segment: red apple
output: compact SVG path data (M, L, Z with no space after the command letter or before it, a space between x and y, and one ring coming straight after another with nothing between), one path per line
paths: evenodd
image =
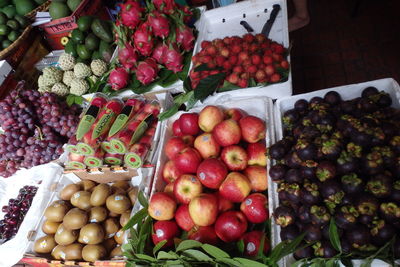
M175 215L175 219L179 227L185 231L190 231L194 226L195 225L193 221L190 216L189 212L188 205L182 204L184 205L180 205L176 211Z
M200 135L196 138L194 142L194 146L199 152L203 159L205 159L218 156L220 152L220 146L215 139L211 133L205 133Z
M250 182L251 188L253 191L260 192L264 191L268 189L268 185L267 172L266 167L258 166L248 166L243 172L249 180Z
M171 220L173 221L158 221L154 223L153 228L152 240L154 244L155 245L164 240L167 240L167 243L162 247L170 247L174 245L174 237L177 237L180 233L178 226L175 221Z
M196 149L188 147L189 148L186 148L180 152L178 154L174 159L174 162L176 166L181 172L186 173L196 173L198 167L201 161L202 160L200 155Z
M214 224L218 214L218 200L216 196L212 194L203 193L193 199L189 204L189 212L190 216L195 224L199 226L208 226Z
M218 200L218 207L219 213L226 212L224 211L232 210L234 207L234 203L229 200L228 200L222 196L221 195L219 192L216 192L215 195L217 196Z
M246 115L245 112L237 108L230 108L225 111L225 115L227 119L232 119L236 121L238 121L243 117Z
M234 145L239 143L241 138L241 130L238 123L235 120L229 119L221 122L214 127L213 131L213 135L216 140L221 146L225 146Z
M259 141L264 139L266 135L266 127L265 122L257 117L253 116L247 116L240 119L239 123L241 130L242 139L249 143L255 143Z
M174 197L173 190L174 186L174 182L171 182L167 184L164 189L164 192L169 194L173 197Z
M240 208L243 213L244 213L248 220L249 221L253 223L260 223L264 222L268 219L269 215L268 206L268 200L266 196L260 193L254 193L245 198L245 199L241 204Z
M205 244L217 245L219 241L219 239L215 232L215 230L213 226L196 226L191 229L188 234L188 239L195 240Z
M248 165L256 165L265 167L267 164L267 152L266 145L262 142L258 142L256 143L252 143L248 144L246 151L248 156Z
M172 138L168 140L165 146L165 153L169 159L174 159L177 154L178 156L178 153L187 147L189 147L188 146L181 137L172 137Z
M175 198L179 203L188 204L195 197L202 193L202 185L198 178L194 175L188 174L182 174L174 183L174 194Z
M203 185L209 188L216 189L218 189L224 180L228 173L227 168L223 162L217 159L213 158L208 158L210 159L205 159L199 166L197 170L197 175Z
M199 128L198 123L199 115L196 113L185 113L181 115L179 119L179 124L181 131L184 135L197 135L200 129Z
M181 137L183 138L182 139L187 146L192 147L193 147L195 139L195 137L191 135L185 135Z
M246 232L248 224L245 216L242 212L238 211L226 211L219 216L215 224L215 231L218 237L226 243L238 241L242 236Z
M238 172L232 172L228 174L226 178L222 183L219 189L220 194L225 198L233 202L242 202L249 194L251 190L250 183L246 176Z
M222 110L218 107L217 106L209 105L202 109L202 110L199 114L199 119L198 121L200 129L204 131L205 132L211 132L218 123L224 120L224 114Z
M166 162L163 168L162 178L166 183L170 183L174 181L180 177L183 173L178 169L173 161L170 160Z
M244 255L252 257L257 255L260 249L260 246L262 238L264 237L264 246L263 250L264 254L267 254L270 248L269 240L265 233L261 231L252 231L250 232L246 233L241 237L242 241L243 239L245 251L244 249Z
M175 121L172 126L173 135L176 136L181 137L179 136L183 136L183 134L180 128L179 121L179 119Z
M246 151L241 147L237 145L232 145L230 146L224 147L221 153L221 158L223 161L227 166L229 170L234 171L239 171L243 170L247 167L248 157Z
M169 220L173 218L175 213L176 207L176 202L173 198L172 196L167 193L163 192L157 192L151 197L148 209L149 214L153 219L162 221L163 220Z

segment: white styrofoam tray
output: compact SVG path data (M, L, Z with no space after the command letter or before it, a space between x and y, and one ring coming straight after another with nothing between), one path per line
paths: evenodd
M286 1L282 0L249 0L210 10L203 13L200 20L197 25L199 33L194 49L194 54L198 53L201 49L201 42L205 40L212 40L218 38L223 38L227 36L242 36L248 32L239 22L243 20L247 22L254 30L253 34L260 33L264 25L269 18L274 4L279 4L281 8L270 31L269 38L288 47L289 45L287 7ZM275 99L292 95L292 81L291 72L289 69L289 76L286 82L274 84L263 87L256 87L246 88L215 94L206 99L205 103L210 103L215 102L214 97L220 95L243 96L267 96ZM290 55L287 60L290 62Z
M396 108L400 108L400 86L394 79L390 78L383 79L348 85L325 89L304 94L296 95L289 97L282 98L277 100L274 106L274 111L277 141L283 138L282 118L285 111L293 108L296 101L300 99L304 99L309 100L316 96L323 97L328 91L334 91L339 92L343 100L349 100L361 96L362 90L369 86L373 86L380 90L387 92L391 97L394 100L392 106ZM269 183L270 195L273 197L269 207L271 216L272 216L274 209L279 206L279 201L277 191L277 185L269 179ZM272 221L272 226L271 234L272 246L274 247L281 241L280 236L280 228ZM295 260L292 255L286 257L280 262L280 266L290 266ZM372 266L377 267L391 266L379 260L374 260ZM354 266L359 266L362 262L362 260L353 260Z

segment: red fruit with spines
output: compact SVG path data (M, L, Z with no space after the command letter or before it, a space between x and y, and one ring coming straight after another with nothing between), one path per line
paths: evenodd
M233 84L237 84L239 82L239 78L237 74L238 73L231 73L226 79L229 83Z
M183 150L174 158L174 162L178 169L185 173L196 173L198 167L202 160L202 159L200 155L196 149L189 147Z
M254 77L256 72L257 72L258 69L257 66L253 65L251 65L247 68L247 72L253 77Z
M190 216L188 206L189 205L183 204L179 206L175 213L175 220L179 227L185 231L190 231L195 225L193 221Z
M232 38L230 37L224 37L223 40L224 44L227 45L231 44L232 40Z
M184 14L184 23L187 24L188 24L193 17L193 13L187 5L183 6L178 5L178 7Z
M268 201L267 197L263 194L259 193L253 193L246 197L244 201L242 202L240 206L240 210L244 213L248 221L256 224L264 222L268 219L269 215L268 206Z
M218 39L214 39L213 42L213 44L218 48L216 49L220 49L224 47L225 45L222 39L216 38Z
M215 56L216 55L218 51L217 48L213 45L211 44L205 48L205 52L209 55L211 56Z
M169 35L169 21L167 17L163 14L157 11L153 11L153 12L148 14L147 18L147 22L148 24L151 28L154 35L158 37L165 38Z
M266 255L268 252L270 248L269 240L265 233L261 231L253 231L246 233L242 236L241 240L243 240L244 246L244 254L249 257L254 257L258 255L261 245L262 240L264 239L263 253Z
M202 41L201 46L202 49L206 49L206 48L211 45L213 44L209 41L205 40L206 41Z
M271 46L272 51L278 54L283 54L285 52L285 48L280 44L276 43L272 43Z
M266 135L266 126L265 121L264 121L257 117L253 116L244 116L239 122L240 127L243 140L249 143L255 143L259 141L264 139Z
M242 236L246 232L248 224L245 216L242 212L238 211L226 211L219 216L216 222L214 227L217 235L221 240L227 243L238 241Z
M240 66L234 66L234 68L232 70L233 72L238 73L243 73L244 71L243 67L239 65Z
M134 48L130 43L127 43L126 42L125 47L120 47L118 51L118 61L122 64L125 69L133 70L136 66L137 61L138 59L138 55Z
M142 23L136 30L133 35L132 39L134 40L134 44L137 51L142 55L146 57L150 56L153 50L154 46L154 40L152 35L150 26L146 23Z
M238 54L242 51L242 47L240 45L236 44L231 47L231 52L234 54Z
M263 69L259 69L255 74L256 83L257 82L261 82L259 83L266 82L267 77L266 74Z
M266 66L264 63L262 63L258 65L258 68L264 70Z
M193 49L194 45L195 38L193 32L193 30L189 27L185 25L184 26L178 27L176 30L176 42L181 46L184 51L190 51Z
M228 58L230 54L230 52L228 48L224 47L222 49L221 47L220 54L220 55L226 58Z
M162 178L166 183L170 183L174 181L180 177L183 173L177 168L174 162L170 160L166 162L163 168Z
M211 61L207 63L207 67L210 69L212 69L216 68L217 65L216 64L214 61Z
M260 48L259 44L257 43L252 43L249 48L249 52L252 53L256 53Z
M275 73L271 76L270 81L273 83L275 83L280 81L281 79L281 78L280 74L276 73Z
M265 49L263 56L272 56L273 52L271 49L267 49L266 51Z
M223 64L224 71L225 70L231 70L232 69L232 65L227 59Z
M261 42L260 47L261 50L265 50L269 49L269 43L262 43Z
M252 56L251 54L251 60L254 66L255 65L260 65L262 61L262 60L261 56L257 54L253 54Z
M283 56L279 54L274 53L273 52L272 57L275 63L276 62L281 62L283 60Z
M139 63L137 67L136 74L137 79L144 85L150 84L152 82L156 79L159 70L158 67L157 62L152 58L147 58L143 61Z
M156 60L159 64L164 64L165 56L166 53L168 49L168 47L167 45L163 43L159 43L154 49L151 57Z
M260 44L269 42L268 41L268 40L264 34L256 34L255 37L256 41Z
M128 1L125 3L120 5L121 8L120 13L121 20L120 21L123 25L133 29L140 23L141 15L144 10L137 1Z
M272 65L267 65L265 68L265 72L267 76L272 76L275 72L276 71L274 66Z
M242 50L248 52L249 52L250 44L251 43L243 42L242 45Z
M188 234L188 239L198 241L204 244L216 245L219 243L219 239L215 232L214 227L212 226L196 226L191 229Z
M229 61L232 66L236 65L238 61L238 57L235 55L231 55L228 60L229 60Z
M201 63L206 64L213 61L213 58L211 56L207 55L202 57L201 56L200 61Z
M287 60L283 60L280 64L282 68L287 69L289 69L289 62Z
M248 80L246 79L239 79L239 81L237 85L242 88L247 88L248 86Z
M267 65L269 65L273 63L273 59L272 56L268 55L264 55L263 58L263 63Z
M184 140L180 137L171 137L167 142L164 149L165 151L166 156L171 160L173 160L178 154L181 151L187 147L189 146L183 141Z
M234 45L239 44L240 44L244 41L243 40L241 37L235 35L235 36L230 37L232 38L232 44L236 44Z
M200 78L200 72L192 70L190 73L191 74L189 74L191 79L195 79Z
M245 72L241 74L240 77L242 79L248 80L250 77L249 73L247 72Z
M119 67L118 67L111 71L108 81L112 88L112 89L117 91L126 87L128 83L129 75L125 68Z
M244 61L249 59L249 55L247 51L241 51L238 55L238 62L244 62Z
M200 181L205 187L213 189L218 189L228 173L227 167L226 166L221 160L214 158L208 158L210 159L205 159L199 166L197 170L197 175Z
M243 40L246 42L250 43L254 42L255 38L254 35L253 35L249 33L248 33L244 35L243 36Z
M175 73L183 70L183 58L181 54L180 54L176 45L177 44L171 44L165 54L164 61L164 63L167 69L172 71Z
M166 14L172 15L177 9L177 6L174 0L154 0L152 1L157 10L158 10Z
M248 72L248 69L251 65L252 67L252 64L251 59L247 59L242 62L242 67L246 70L244 71Z
M158 221L154 223L153 228L152 240L154 244L155 245L159 243L164 240L168 241L161 247L165 248L170 247L174 245L174 238L178 236L180 232L178 226L175 221L171 220L172 221Z

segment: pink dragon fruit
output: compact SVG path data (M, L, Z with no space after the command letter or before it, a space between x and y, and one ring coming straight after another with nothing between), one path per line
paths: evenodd
M174 10L178 7L176 7L175 0L153 0L153 3L157 10L158 10L166 14L172 14L176 11Z
M168 49L168 47L167 45L163 43L159 43L155 48L153 51L152 56L152 58L156 60L159 64L164 64L165 55Z
M155 36L163 38L166 38L169 34L169 21L167 17L159 12L155 11L155 12L149 14L148 17L147 21L148 25L150 25Z
M195 41L194 35L192 29L187 26L181 26L183 27L178 27L176 30L176 39L177 43L181 45L181 46L185 51L189 51L193 49L194 45L194 39Z
M141 15L144 10L137 1L128 0L126 3L120 5L121 7L120 15L122 24L130 28L134 29L140 22Z
M138 64L136 72L136 76L139 81L143 84L146 85L154 81L157 76L158 70L158 66L156 62L153 58L148 58Z
M134 48L130 43L126 43L124 47L119 48L118 55L118 59L120 63L124 66L124 68L131 70L136 66L136 64L138 57L137 53Z
M164 56L164 63L167 69L172 71L175 73L183 70L183 58L181 54L179 52L177 48L176 44L171 44L166 52Z
M186 6L180 6L180 11L181 9L184 14L183 20L185 24L188 24L192 18L193 17L193 13L189 7L185 5Z
M117 90L115 91L122 89L126 87L128 83L129 75L125 68L119 67L117 67L117 68L111 71L108 82L111 84L113 90Z
M134 42L135 48L139 51L141 55L147 57L151 55L153 49L154 43L153 37L151 33L151 29L147 23L142 23L137 29L133 35Z

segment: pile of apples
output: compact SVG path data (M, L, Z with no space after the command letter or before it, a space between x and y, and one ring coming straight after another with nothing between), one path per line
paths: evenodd
M154 244L167 240L163 248L172 246L175 238L181 234L181 230L188 232L187 238L218 246L222 242L228 243L243 240L245 249L244 254L248 256L257 255L261 240L265 239L264 248L265 253L269 250L269 240L262 231L249 231L254 225L263 223L269 218L268 203L266 192L268 187L266 167L267 163L265 139L266 135L266 123L260 118L248 115L242 110L235 108L223 110L219 107L210 105L202 109L200 113L183 113L172 125L173 136L166 142L163 150L168 159L163 167L162 178L167 184L163 192L157 192L151 197L148 210L150 216L155 220L152 238Z

